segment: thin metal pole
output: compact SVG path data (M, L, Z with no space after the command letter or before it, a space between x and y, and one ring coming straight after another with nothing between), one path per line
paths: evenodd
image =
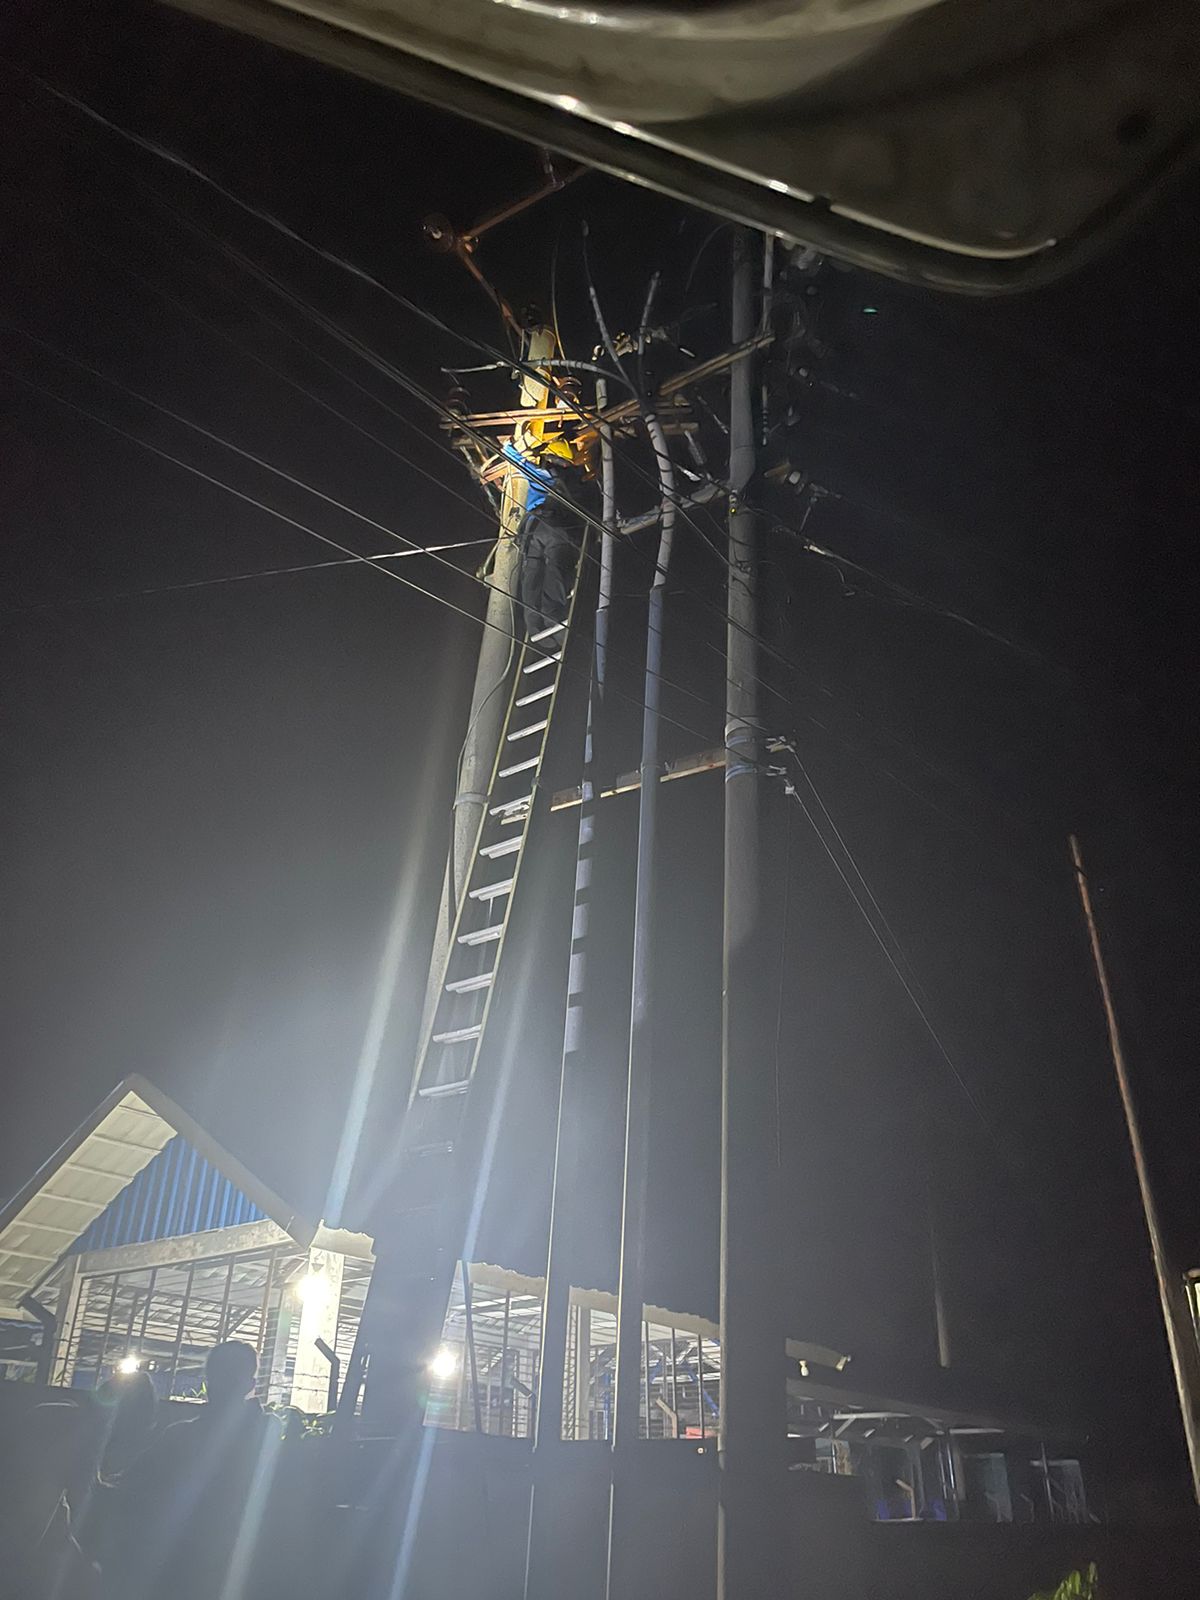
M1182 1424L1188 1452L1194 1496L1200 1503L1200 1351L1187 1305L1182 1276L1170 1263L1151 1182L1125 1054L1078 840L1071 834L1069 844L1107 1024L1109 1042L1137 1178L1179 1402Z
M649 1325L643 1320L642 1329L643 1359L643 1376L645 1395L646 1421L646 1439L651 1438L651 1390Z
M703 1337L698 1337L697 1352L697 1396L700 1440L704 1440L706 1436L705 1396L703 1380L704 1372Z
M471 1389L473 1400L473 1416L476 1433L483 1433L477 1364L477 1355L474 1336L472 1290L468 1266L464 1259L460 1264L464 1301L465 1334L468 1351Z
M261 1368L266 1346L266 1332L270 1298L273 1285L277 1255L277 1249L272 1249L269 1254L260 1312L260 1327L256 1347L256 1351L259 1361L261 1378Z
M505 1293L500 1369L499 1418L498 1431L502 1436L505 1432L505 1394L515 1394L508 1372L511 1310L511 1290ZM509 1410L511 1432L515 1415L515 1406L510 1403Z
M677 1337L675 1328L673 1324L670 1329L670 1360L672 1407L675 1417L675 1433L678 1438L679 1406L677 1356Z
M758 612L756 594L758 519L743 498L755 470L751 364L744 360L731 370L729 550L726 705L720 1287L721 1380L719 1422L718 1600L776 1600L783 1587L783 1506L786 1393L776 1194L778 1153L768 1005L761 981L766 962L761 882L762 743L757 692ZM755 283L750 233L740 228L734 234L732 336L736 344L755 332Z
M662 517L656 566L648 603L633 939L631 1013L628 1061L613 1415L613 1485L610 1500L606 1596L615 1600L634 1592L639 1579L636 1539L630 1535L639 1517L636 1490L624 1485L627 1452L636 1446L639 1434L642 1329L645 1303L646 1213L650 1149L649 1130L653 1060L652 1010L655 877L659 780L662 766L659 735L665 592L675 525L675 474L662 425L652 407L644 408L644 419L657 459L662 495Z
M935 1197L932 1180L927 1177L925 1191L929 1240L931 1285L932 1289L937 1353L939 1366L948 1370L952 1362L952 1350L948 1317L946 1308Z
M111 1291L97 1361L96 1373L98 1383L101 1377L104 1362L107 1352L116 1301L118 1284L121 1275L118 1271L112 1274Z
M231 1293L235 1261L236 1257L229 1260L217 1328L217 1343L223 1342L225 1338L225 1327Z
M158 1268L153 1266L150 1270L150 1276L139 1334L138 1347L139 1359L143 1353L145 1344L149 1317L154 1295L157 1278Z
M189 1265L186 1277L175 1341L173 1348L171 1365L167 1385L167 1397L172 1399L180 1354L185 1332L186 1317L189 1309L194 1275L194 1265Z

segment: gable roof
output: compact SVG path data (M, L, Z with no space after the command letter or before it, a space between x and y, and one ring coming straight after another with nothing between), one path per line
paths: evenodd
M118 1197L177 1135L263 1214L305 1246L317 1230L206 1133L183 1109L140 1075L132 1075L124 1079L19 1192L0 1209L0 1319L28 1317L19 1303L24 1295L34 1292Z

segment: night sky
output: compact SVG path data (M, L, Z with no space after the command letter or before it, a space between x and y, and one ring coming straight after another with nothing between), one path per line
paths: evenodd
M437 210L464 224L537 182L537 153L366 85L158 8L118 4L27 9L0 37L0 560L3 564L3 1064L0 1193L14 1190L126 1072L148 1075L302 1210L321 1211L393 913L405 929L372 1135L385 1143L388 1068L406 1072L478 637L477 549L389 564L469 618L357 564L241 578L337 558L338 552L36 392L37 384L363 554L390 547L386 536L183 428L21 336L29 332L421 544L488 537L487 508L419 405L329 343L232 264L213 240L235 245L438 394L444 367L484 359L53 100L17 67L43 75L483 340L504 338L492 307L456 264L423 248L419 223ZM796 747L912 964L954 1068L937 1053L799 810L777 798L769 824L785 932L776 997L792 1329L852 1349L862 1371L930 1383L929 1198L941 1237L962 1392L1071 1419L1128 1468L1179 1480L1177 1428L1140 1214L1065 844L1078 831L1094 878L1164 1212L1182 1265L1199 1264L1194 870L1197 704L1194 462L1200 435L1193 305L1200 194L1194 183L1166 200L1115 253L1062 284L1018 300L979 304L829 269L822 278L820 361L781 450L823 487L804 532L878 577L803 555L796 533L807 502L776 490L764 544L764 630L788 663L767 659L764 718ZM663 790L653 1298L712 1314L716 1284L720 782L709 775ZM711 240L687 294L683 280L713 220L605 178L589 177L489 240L480 258L514 304L546 300L555 251L563 336L581 354L595 342L578 263L582 218L613 324L635 322L650 270L664 266L664 308L702 307L685 341L707 354L724 343L726 238ZM543 823L502 1028L513 1084L480 1256L541 1271L573 840L570 818ZM720 742L722 566L684 528L668 620L669 756ZM618 570L613 737L620 767L634 767L648 544L638 540ZM595 1087L595 1274L611 1273L619 1087L617 1053ZM556 781L576 781L580 744L576 685L554 753ZM300 393L307 388L454 488L450 495ZM635 802L613 802L614 879L627 872ZM649 504L646 483L625 472L623 510ZM489 377L478 401L506 403Z

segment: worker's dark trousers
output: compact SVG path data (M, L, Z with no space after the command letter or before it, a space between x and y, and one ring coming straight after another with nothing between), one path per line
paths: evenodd
M527 637L566 618L574 579L577 551L570 536L551 526L535 523L525 536L520 582L520 593Z

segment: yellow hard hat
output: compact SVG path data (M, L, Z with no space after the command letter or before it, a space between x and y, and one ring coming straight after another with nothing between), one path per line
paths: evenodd
M542 443L536 450L536 454L540 459L549 456L554 456L570 462L573 460L573 453L569 444L559 435Z

